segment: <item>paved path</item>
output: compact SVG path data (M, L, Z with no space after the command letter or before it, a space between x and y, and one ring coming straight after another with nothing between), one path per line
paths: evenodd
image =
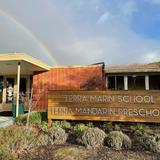
M12 117L8 117L0 116L0 128L5 127L7 127L14 124L14 120L16 120Z

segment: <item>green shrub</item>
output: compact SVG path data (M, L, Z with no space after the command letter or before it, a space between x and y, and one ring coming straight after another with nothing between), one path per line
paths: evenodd
M137 134L144 134L144 133L147 129L148 128L145 124L141 123L136 123L136 124L130 127L133 132Z
M115 149L118 150L122 149L122 147L127 148L125 149L130 149L132 144L132 141L131 140L127 135L120 131L113 131L107 136L106 141L107 145L110 146L110 147Z
M6 149L3 145L0 145L0 159L3 160L15 160L15 157L7 150Z
M49 139L49 143L53 145L54 144L64 144L66 141L68 137L68 135L65 131L65 130L59 127L52 126L54 127L49 128L48 133Z
M53 121L52 124L53 127L57 127L66 128L70 128L71 126L71 124L69 122L65 121Z
M46 112L31 112L29 116L29 125L40 125L42 122L43 120L43 124L41 125L44 125L44 122L47 122L47 117ZM27 114L23 115L19 115L16 119L15 121L17 125L23 126L21 125L26 125L28 116Z
M112 122L104 122L102 126L102 127L105 131L109 132L113 130L113 127Z
M71 124L69 122L65 121L61 121L61 127L64 128L70 128L71 126Z
M145 133L141 135L137 135L136 138L137 140L140 144L142 146L147 150L151 151L152 152L160 153L160 134L150 134L152 135Z
M108 146L117 150L120 150L123 144L122 145L122 140L120 135L119 132L115 131L112 131L108 136L106 140Z
M94 128L89 128L85 130L83 135L82 138L82 143L87 147L94 147L94 148L103 146L104 140L106 137L106 133L102 130L96 127Z
M37 139L38 133L35 129L22 127L9 127L0 130L0 151L1 155L2 153L4 154L0 156L3 157L1 156L6 156L6 157L11 155L11 157L15 157L15 160L19 153L23 151L26 149L30 150L29 149L36 145L36 141Z
M16 117L15 122L16 124L21 126L26 124L26 116L22 115L18 115L20 116Z
M93 128L94 126L93 122L89 122L85 125L88 127Z
M88 127L83 123L81 123L77 124L74 128L74 132L78 137L82 137L82 136Z
M120 125L116 124L114 126L114 130L116 131L120 131L121 129Z
M42 120L41 113L39 112L34 112L30 114L29 119L29 124L32 125L40 125Z
M45 146L49 144L49 135L44 133L42 134L40 134L37 138L36 145L41 146Z
M42 120L41 126L44 131L47 131L49 127L47 122L43 121Z
M48 121L47 116L47 112L40 112L41 118L41 120L47 122Z
M60 127L61 125L61 121L53 121L51 126L54 127Z

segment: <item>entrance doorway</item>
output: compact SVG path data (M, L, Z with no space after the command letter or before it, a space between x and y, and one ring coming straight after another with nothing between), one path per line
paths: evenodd
M6 88L7 86L6 91L6 102L9 103L13 102L14 98L14 78L7 78L7 84Z
M14 93L14 85L16 84L14 76L12 79L12 77L8 77L10 78L7 78L6 87L6 103L11 103L15 100L13 99L17 96L16 95L15 96L13 95L17 93ZM26 78L20 78L20 97L22 101L25 101L26 93L26 82L27 82Z
M20 99L22 103L25 103L26 99L26 78L20 78Z
M22 91L25 95L26 91L26 78L20 78L20 94Z

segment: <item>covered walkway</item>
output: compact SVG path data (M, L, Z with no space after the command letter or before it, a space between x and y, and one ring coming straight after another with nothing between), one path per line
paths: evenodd
M23 100L25 112L26 111L28 110L28 106L32 85L32 77L34 74L44 72L50 70L50 66L49 66L38 60L26 54L22 53L16 53L14 54L0 54L0 112L7 111L11 111L12 109L12 103L16 104L16 110L18 110L19 102L19 98L20 96L22 101ZM18 116L17 112L15 116Z

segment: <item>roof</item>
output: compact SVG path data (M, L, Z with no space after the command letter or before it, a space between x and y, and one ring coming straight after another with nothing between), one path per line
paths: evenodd
M122 65L112 66L105 68L105 72L110 74L117 73L135 73L150 72L160 72L160 62L154 62L152 63L142 64L138 64Z
M99 66L103 67L102 66L104 65L100 64L93 64L91 65L75 65L61 66L55 66L51 67L52 69L57 68L93 68Z
M0 54L0 75L12 75L17 74L17 68L18 62L21 62L21 74L26 75L30 75L37 71L46 71L50 70L51 67L37 59L31 56L24 53L9 53L5 54Z
M3 61L25 61L29 63L33 64L46 70L50 70L51 67L50 66L35 58L27 54L23 53L9 53L5 54L0 54L0 62Z

